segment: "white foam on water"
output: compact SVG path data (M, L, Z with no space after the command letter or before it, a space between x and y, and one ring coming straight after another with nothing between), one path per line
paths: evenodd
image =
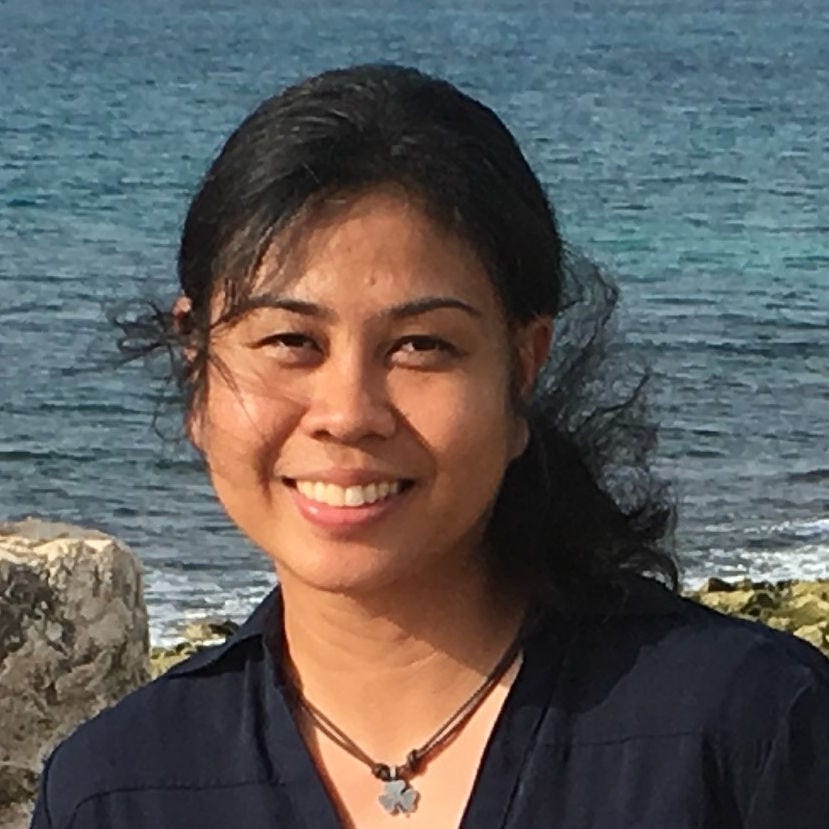
M805 539L822 538L829 540L829 517L820 517L807 519L788 520L780 522L760 524L748 527L738 528L722 524L710 524L703 527L704 532L721 534L766 537L783 533Z
M709 577L714 576L728 580L746 578L771 581L794 579L810 580L829 579L829 542L803 544L796 547L788 546L777 549L761 550L738 547L729 549L717 548L691 552L683 557L684 573L683 586L689 589L696 589Z
M799 537L808 538L825 538L829 541L829 517L818 518L818 519L794 521L786 521L773 525L768 528L768 532L785 532Z
M182 640L181 630L188 622L207 617L228 618L239 623L245 619L273 587L276 582L274 574L269 571L257 571L246 574L247 582L228 589L201 575L164 572L149 570L145 575L145 599L148 607L151 645L170 646Z

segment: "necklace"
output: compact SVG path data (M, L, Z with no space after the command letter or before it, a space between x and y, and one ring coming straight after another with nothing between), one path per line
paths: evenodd
M417 774L426 758L450 740L459 732L513 663L521 648L520 638L516 638L480 686L437 730L423 745L408 752L404 763L400 766L381 763L373 759L364 751L321 711L303 697L296 685L291 687L294 702L303 709L318 728L337 745L369 767L373 776L384 783L383 793L378 798L379 802L391 815L411 813L416 810L420 795L410 784L411 778Z

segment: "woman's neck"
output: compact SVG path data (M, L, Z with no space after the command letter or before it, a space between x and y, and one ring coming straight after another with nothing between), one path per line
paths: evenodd
M403 757L409 750L425 740L474 693L516 638L523 618L523 603L493 589L490 579L482 572L467 572L465 578L455 576L359 596L315 590L288 577L282 577L287 669L291 672L301 694L372 756Z

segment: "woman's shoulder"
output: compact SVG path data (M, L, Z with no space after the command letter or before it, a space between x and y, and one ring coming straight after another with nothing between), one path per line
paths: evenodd
M255 752L237 751L247 728L260 717L256 711L267 703L270 670L261 628L248 624L224 644L204 649L82 724L51 753L41 779L41 800L48 801L50 813L68 819L84 801L121 790L149 790L241 784L258 780L268 775ZM217 770L216 757L229 760Z
M610 815L606 825L627 826L621 815L648 814L655 825L692 825L700 825L813 827L826 825L828 802L824 781L829 778L829 662L818 650L788 634L716 613L645 579L632 579L620 600L589 606L564 618L552 615L524 653L528 676L537 678L533 693L542 711L535 740L542 797L561 797L580 814L597 798ZM542 772L558 762L555 776Z
M829 660L812 645L796 637L755 622L729 617L678 595L652 580L636 577L627 581L622 599L602 608L595 608L574 618L567 658L561 678L569 699L577 700L586 721L599 712L612 715L595 717L605 725L613 719L645 730L727 732L738 737L747 735L751 728L784 720L794 705L829 706Z
M660 582L641 576L628 576L619 582L614 591L603 599L586 605L571 616L577 630L585 635L615 642L617 638L634 642L641 639L661 648L660 657L672 654L678 658L692 657L700 649L705 652L707 662L714 664L720 659L733 663L735 658L750 652L754 658L763 658L801 666L805 670L824 674L829 667L829 660L813 645L793 635L754 621L726 615L685 596L673 592Z
M687 597L677 595L658 584L648 583L645 588L652 598L647 597L643 589L642 615L651 619L651 628L658 627L660 614L671 620L666 627L666 639L661 655L674 654L678 663L687 665L711 679L711 674L748 678L773 672L797 682L809 680L829 685L829 661L816 647L793 634L770 627L760 622L726 615ZM654 614L649 613L651 606L656 610Z

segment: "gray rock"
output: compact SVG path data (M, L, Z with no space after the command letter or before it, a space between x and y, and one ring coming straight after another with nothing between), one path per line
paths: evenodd
M119 540L98 531L32 518L21 521L0 523L0 826L12 829L28 826L27 818L45 755L76 726L149 679L149 636L140 565L135 555Z
M222 642L228 637L233 635L239 629L239 624L227 617L205 617L207 618L192 620L183 627L182 635L185 640L196 643L212 644Z

